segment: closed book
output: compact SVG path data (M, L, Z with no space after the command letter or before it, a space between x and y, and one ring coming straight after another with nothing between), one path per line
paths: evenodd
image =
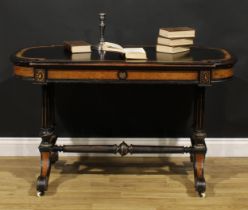
M176 53L189 51L191 49L188 47L174 47L163 45L158 45L156 46L156 50L157 52L170 53Z
M159 36L157 40L157 44L165 45L170 46L178 46L193 45L193 39L187 38L170 39L164 37Z
M195 37L195 29L188 27L175 27L173 28L160 28L159 33L159 35L167 38L191 38Z
M64 44L65 48L71 52L72 53L80 53L91 52L91 46L88 42L84 41L65 41Z
M192 61L192 57L189 55L189 51L185 51L187 52L182 52L171 54L172 53L167 53L157 52L156 55L156 59L159 61Z
M71 59L74 61L90 61L91 59L91 53L87 52L83 53L77 53L71 54Z

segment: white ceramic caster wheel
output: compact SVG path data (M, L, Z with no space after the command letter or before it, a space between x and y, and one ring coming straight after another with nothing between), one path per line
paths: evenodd
M44 195L44 192L41 192L37 191L37 197L40 197Z

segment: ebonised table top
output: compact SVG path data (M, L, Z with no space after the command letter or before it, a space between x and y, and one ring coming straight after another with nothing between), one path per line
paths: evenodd
M104 58L101 58L98 51L94 50L90 53L71 54L69 51L65 50L63 45L53 45L49 46L36 46L19 50L10 58L14 64L14 74L22 78L38 80L37 70L44 73L42 81L46 81L79 80L83 81L90 80L98 81L102 80L106 81L119 80L130 80L137 81L141 80L152 81L186 81L195 83L200 82L200 78L207 74L209 78L207 82L209 84L215 81L220 81L231 78L233 74L232 68L236 61L235 57L227 51L223 49L208 48L202 47L191 47L190 51L186 53L169 54L156 52L155 46L143 46L147 54L148 60L126 60L121 54L112 52L106 52Z

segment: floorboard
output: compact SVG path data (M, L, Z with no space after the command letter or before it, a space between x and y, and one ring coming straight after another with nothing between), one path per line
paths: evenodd
M98 157L62 157L52 168L51 176L49 182L49 189L44 196L40 198L36 196L36 188L35 184L36 178L39 174L39 157L0 157L0 210L42 210L46 209L61 210L85 210L159 210L170 209L177 210L181 209L186 210L233 210L248 210L248 158L206 158L205 176L207 181L207 189L206 198L199 198L194 189L193 174L192 165L188 158L172 158L158 157L154 158L148 157L144 158L138 157L106 157L102 158Z

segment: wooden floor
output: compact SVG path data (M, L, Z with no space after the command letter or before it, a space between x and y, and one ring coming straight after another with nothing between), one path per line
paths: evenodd
M248 210L248 158L207 158L205 174L207 182L207 194L206 198L199 198L194 190L192 166L188 158L150 158L126 157L122 158L118 157L100 158L84 157L80 158L76 157L63 157L53 166L48 191L44 197L36 197L35 180L39 173L39 157L23 158L13 158L0 157L0 210L43 210L48 209L59 210L76 210L83 209L90 210L94 209L101 210L176 210L180 209L187 210L232 210Z

